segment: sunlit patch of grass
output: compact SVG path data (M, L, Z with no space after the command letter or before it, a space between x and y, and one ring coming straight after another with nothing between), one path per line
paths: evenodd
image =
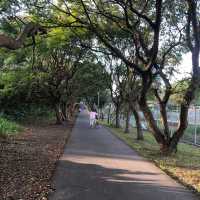
M24 129L21 126L14 122L8 120L2 117L0 117L0 137L6 137L10 135L14 135L22 131Z
M132 129L130 134L124 133L123 129L118 129L108 125L104 122L103 124L107 126L111 131L115 135L121 139L132 148L138 152L139 154L152 161L159 167L167 173L174 178L178 179L180 181L184 184L196 190L200 195L200 148L191 145L180 143L178 146L178 152L170 156L164 156L160 153L159 148L156 142L151 133L144 131L144 141L140 141L136 140L136 129Z

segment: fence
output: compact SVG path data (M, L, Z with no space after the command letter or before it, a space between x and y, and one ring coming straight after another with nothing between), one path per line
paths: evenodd
M193 144L194 145L200 146L200 107L198 106L193 106L189 108L188 115L188 127L185 132L181 140L184 142ZM169 123L170 132L172 135L179 122L179 116L180 112L179 108L174 106L169 106L171 107L167 109L168 125ZM152 106L151 109L155 119L160 129L164 129L163 128L162 122L158 106ZM114 109L113 105L109 105L109 109L105 109L104 112L106 115L104 116L108 116L108 111L110 108L110 114L111 112L110 118L113 124L115 120L115 116ZM143 115L142 112L139 112L141 118L142 124L143 129L148 129L148 127ZM121 114L120 119L120 123L121 127L125 127L125 116ZM135 127L135 121L134 116L131 115L130 122L131 127Z

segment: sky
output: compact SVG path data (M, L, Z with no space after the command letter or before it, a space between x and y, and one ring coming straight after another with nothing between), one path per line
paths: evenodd
M183 55L183 59L181 63L178 67L178 71L181 72L177 74L175 78L177 79L175 80L180 80L187 76L188 77L192 70L192 62L191 53L186 53L188 54Z

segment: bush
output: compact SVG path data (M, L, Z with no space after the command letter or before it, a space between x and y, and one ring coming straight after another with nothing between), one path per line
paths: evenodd
M44 119L53 119L54 117L54 113L52 109L50 107L38 105L32 104L23 104L19 106L14 108L12 107L6 110L2 113L3 118L5 118L12 121L16 121L21 123L26 122L39 120Z

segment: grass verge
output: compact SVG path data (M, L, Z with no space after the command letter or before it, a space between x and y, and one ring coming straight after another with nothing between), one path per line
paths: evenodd
M6 119L2 117L0 117L0 137L6 137L10 135L14 135L22 131L24 129L21 126L14 122Z
M200 195L200 148L196 147L186 144L181 143L178 147L178 151L176 154L169 156L164 156L159 152L159 148L152 135L147 131L144 132L144 141L140 141L136 140L136 130L132 129L130 134L125 134L122 129L115 128L103 122L102 124L110 129L112 133L121 139L133 149L137 151L140 155L152 161L160 168L168 174L180 182L192 189Z

